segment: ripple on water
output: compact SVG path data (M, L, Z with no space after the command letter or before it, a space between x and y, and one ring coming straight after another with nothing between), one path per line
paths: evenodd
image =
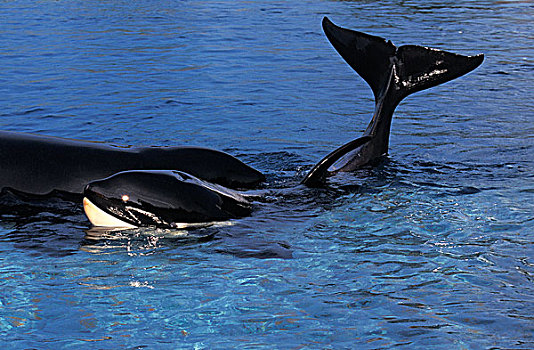
M2 130L38 132L59 136L138 145L197 145L226 150L267 173L266 195L256 203L252 216L222 227L206 227L190 231L135 230L124 232L91 231L79 204L63 200L31 202L4 197L0 203L0 344L20 348L66 347L305 348L533 348L532 313L533 250L532 159L532 4L527 1L341 1L311 1L286 3L219 1L169 3L107 2L23 2L2 2L0 94ZM379 167L334 177L326 189L306 189L296 185L308 169L331 150L361 134L373 111L372 92L333 51L321 32L320 21L327 14L335 23L389 38L397 45L417 43L470 55L483 52L486 62L468 76L407 98L398 108L393 121L389 159Z

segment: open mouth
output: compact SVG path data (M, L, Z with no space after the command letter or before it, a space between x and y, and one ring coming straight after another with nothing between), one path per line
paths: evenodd
M102 227L130 228L136 228L136 226L123 221L107 213L101 209L93 203L85 196L83 199L83 205L85 213L92 225Z

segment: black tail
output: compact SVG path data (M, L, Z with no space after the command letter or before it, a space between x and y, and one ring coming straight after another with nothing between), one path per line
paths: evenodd
M360 147L368 142L372 139L370 136L364 136L354 140L338 148L330 153L314 166L306 176L301 182L301 183L310 187L317 187L321 186L324 182L326 178L329 173L329 168L340 158L344 155Z
M395 109L402 99L415 92L435 86L464 75L479 66L483 60L483 55L465 56L444 51L419 46L409 45L398 47L382 38L336 26L326 16L323 20L323 28L332 45L352 68L370 85L375 97L375 110L374 115L362 138L347 143L329 154L314 167L301 183L311 186L317 186L323 183L326 176L338 171L350 171L370 163L387 153L388 149L391 120Z
M325 16L322 24L326 36L337 51L354 70L369 84L377 101L391 88L390 84L392 83L399 102L405 97L412 93L441 84L461 76L471 71L480 65L483 60L483 54L472 56L466 56L420 46L410 45L402 46L398 48L390 42L382 38L336 26ZM393 79L390 79L393 72Z

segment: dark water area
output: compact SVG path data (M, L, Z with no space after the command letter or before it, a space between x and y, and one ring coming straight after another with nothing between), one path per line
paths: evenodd
M3 348L99 348L184 348L207 349L248 348L380 349L385 348L534 349L534 109L532 85L534 74L534 4L530 1L309 1L294 2L278 1L21 1L0 3L0 129L133 145L195 145L225 150L265 173L269 192L250 217L193 231L137 230L115 232L92 230L79 204L56 198L34 202L6 195L0 207L0 343ZM410 96L398 107L393 121L389 157L379 168L334 177L328 190L294 187L310 167L331 150L360 135L372 115L374 103L371 90L336 53L323 35L320 24L325 14L336 24L390 39L395 45L418 44L470 55L484 52L486 61L477 70L455 81Z

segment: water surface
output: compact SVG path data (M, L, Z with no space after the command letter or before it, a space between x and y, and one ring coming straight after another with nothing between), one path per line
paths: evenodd
M21 1L0 3L0 129L136 145L200 145L230 152L268 175L266 187L277 190L249 218L188 233L146 230L117 233L91 230L79 204L57 199L30 204L13 198L0 210L0 342L3 348L283 348L445 348L463 349L502 348L529 349L534 347L534 244L533 165L534 106L532 100L534 5L529 1L306 1ZM378 168L335 177L330 190L292 189L310 167L331 150L361 134L374 110L371 91L336 54L321 32L320 21L325 14L338 24L391 39L395 44L420 44L465 54L485 53L485 63L466 77L409 97L398 108L393 122L389 160Z

